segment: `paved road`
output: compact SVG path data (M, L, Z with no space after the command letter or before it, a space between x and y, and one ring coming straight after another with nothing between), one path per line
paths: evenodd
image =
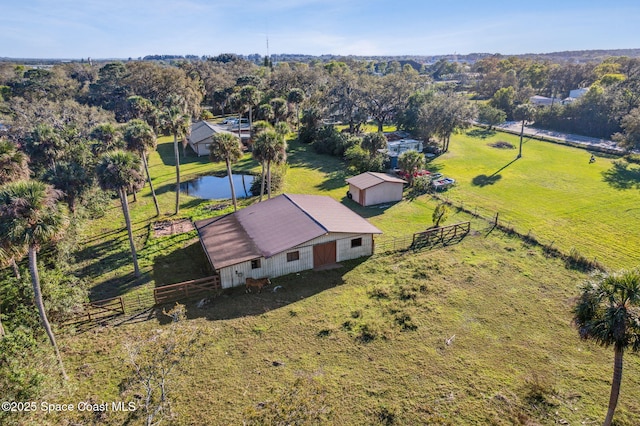
M524 128L524 134L532 136L539 136L566 142L574 143L587 146L598 147L623 153L624 151L613 141L605 139L601 139L572 134L567 134L548 130L544 130L526 126ZM507 122L501 125L495 126L497 128L507 130L511 132L519 134L521 130L521 122L515 122Z

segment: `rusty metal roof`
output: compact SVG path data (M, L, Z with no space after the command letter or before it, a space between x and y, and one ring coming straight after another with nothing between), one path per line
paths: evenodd
M217 218L203 220L195 222L202 244L214 268L218 269L252 259L263 257L267 258L328 233L380 234L381 231L347 207L326 196L284 194L271 199L251 205L232 214Z
M386 182L396 183L403 184L408 183L404 180L384 173L370 172L366 172L359 175L350 178L346 180L346 182L360 189L366 189L380 184Z

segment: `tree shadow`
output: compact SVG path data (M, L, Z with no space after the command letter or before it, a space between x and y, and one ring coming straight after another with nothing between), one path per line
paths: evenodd
M472 185L482 187L495 184L503 177L499 173L507 168L520 158L517 157L511 161L492 174L488 176L483 174L477 176L472 179Z
M609 184L612 188L620 190L634 189L640 189L640 167L635 166L623 161L615 161L610 169L603 172L603 181Z
M485 139L494 136L496 133L496 131L492 129L491 130L482 128L474 128L474 129L467 131L466 134L467 135L474 138L478 138Z
M213 275L209 262L205 254L199 241L195 241L187 246L174 250L167 254L159 255L154 257L152 270L156 287L207 277Z
M346 180L346 174L344 169L342 170L334 171L329 173L327 178L321 183L315 186L315 188L325 191L328 191L343 187L347 185Z
M494 174L489 176L482 174L473 178L471 182L473 186L483 187L487 186L492 185L498 182L502 177L500 174Z

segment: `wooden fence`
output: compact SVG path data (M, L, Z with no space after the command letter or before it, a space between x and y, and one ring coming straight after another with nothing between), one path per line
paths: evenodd
M220 277L217 275L208 277L155 288L154 291L154 298L155 304L161 304L191 298L208 294L221 289Z
M431 247L438 245L446 246L447 245L456 243L463 239L470 231L470 222L462 222L456 224L430 229L413 235L413 240L411 246L412 250Z
M125 314L125 305L123 297L113 297L115 298L106 299L83 304L83 311L71 320L68 324L75 324L83 322L103 320Z
M459 242L470 232L470 222L463 222L455 224L431 229L403 237L391 238L375 242L375 253L380 254L397 251L416 250L427 248L432 248L439 245L445 246Z

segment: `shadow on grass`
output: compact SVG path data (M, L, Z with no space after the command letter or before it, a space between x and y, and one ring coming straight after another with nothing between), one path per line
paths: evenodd
M335 189L346 186L346 174L344 170L341 170L328 173L328 178L324 180L321 184L316 185L315 188L326 191L334 190Z
M498 182L502 177L500 174L494 174L490 176L489 176L482 174L473 178L471 182L473 186L483 187L485 186L492 185Z
M359 204L346 196L342 198L341 203L359 215L364 218L369 218L384 214L386 210L396 205L399 201L383 203L381 204L365 207Z
M511 161L492 174L488 176L483 174L477 176L472 179L472 185L482 187L495 184L503 177L499 173L507 168L520 158L517 157Z
M620 190L633 189L640 189L640 167L634 166L626 162L620 161L615 161L610 169L602 173L604 182L608 183L612 188Z
M96 285L89 290L89 300L101 300L109 298L121 296L129 292L134 288L145 285L151 281L151 272L143 272L139 278L135 277L132 263L130 253L126 253L130 256L126 260L123 255L119 260L120 266L124 266L127 262L130 266L130 272L125 275L119 276L115 278L108 279Z
M367 259L366 257L358 259L340 262L341 268L318 271L309 270L271 279L272 284L264 288L261 293L246 293L243 286L225 290L220 296L211 299L202 307L198 309L198 300L187 302L183 302L186 306L188 319L205 318L209 320L223 320L260 315L273 310L287 307L307 297L311 297L324 291L344 284L344 275L351 271ZM168 323L171 319L162 313L162 309L169 310L175 303L156 307L156 317L160 323ZM292 317L296 316L296 312L291 306L289 312Z
M199 241L196 241L186 246L172 251L168 253L155 256L153 262L153 276L156 287L207 277L213 274L205 254Z
M496 131L492 129L475 128L467 132L466 131L466 135L471 136L469 137L485 139L494 136L496 133Z

